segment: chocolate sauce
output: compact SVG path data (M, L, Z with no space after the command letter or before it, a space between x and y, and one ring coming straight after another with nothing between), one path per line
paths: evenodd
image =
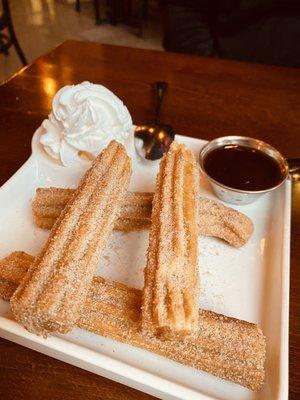
M204 169L209 176L218 182L233 188L248 191L256 191L265 190L275 186L281 182L283 174L279 164L270 156L259 150L244 146L236 145L232 144L221 147L211 151L205 156L203 164Z

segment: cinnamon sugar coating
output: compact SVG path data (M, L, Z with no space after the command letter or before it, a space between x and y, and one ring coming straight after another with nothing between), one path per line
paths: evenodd
M169 150L161 160L156 182L151 218L151 224L146 266L144 272L144 281L142 315L143 330L167 336L191 334L197 327L198 309L199 277L198 267L197 228L199 185L199 178L198 169L193 153L183 145L173 142Z
M266 345L265 338L261 330L257 325L209 311L199 311L198 320L198 326L194 336L173 340L163 339L141 331L141 314L142 294L140 290L130 288L120 283L107 281L100 277L94 277L77 324L79 327L100 335L109 337L114 339L155 353L191 367L196 368L241 385L255 391L259 390L263 386L265 373L264 368L266 353ZM0 295L1 299L5 290L5 285L11 284L12 290L10 296L4 297L7 301L18 285L18 281L26 271L33 258L21 252L15 252L0 261Z
M82 179L78 188L73 194L51 231L49 238L41 252L27 272L17 290L11 299L11 305L15 317L25 328L34 333L45 335L54 332L66 333L72 329L78 318L95 270L98 265L102 251L112 230L122 204L124 196L127 190L131 173L131 163L123 146L113 140L108 146L95 160Z
M198 235L210 236L218 238L223 240L235 247L240 247L247 243L253 232L253 223L245 214L224 205L219 202L202 197L199 198ZM126 196L118 218L113 229L123 231L128 231L146 229L150 229L153 193L132 192L128 192ZM34 220L36 225L43 229L51 229L73 192L73 189L52 188L38 188L32 205Z

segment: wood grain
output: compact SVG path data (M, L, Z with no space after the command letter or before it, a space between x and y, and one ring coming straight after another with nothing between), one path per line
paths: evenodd
M0 353L1 357L0 370L0 398L7 400L18 400L22 399L34 400L38 399L49 400L75 399L96 400L113 400L118 399L127 400L136 399L147 400L154 399L152 396L142 393L128 387L57 360L34 351L14 344L14 343L0 339Z
M48 54L42 57L0 87L0 184L4 183L24 162L30 155L30 144L33 133L50 111L52 95L63 85L80 83L85 80L103 84L120 96L128 107L135 123L148 122L152 120L153 102L151 84L156 80L165 80L170 84L162 112L162 121L172 124L177 133L208 139L229 134L239 134L260 138L274 145L287 157L300 157L300 74L299 70L182 55L145 50L141 50L83 42L67 41ZM52 399L150 399L150 396L1 339L0 344L0 399ZM299 296L300 268L300 182L293 186L290 319L290 361L289 400L297 400L300 395L300 307Z

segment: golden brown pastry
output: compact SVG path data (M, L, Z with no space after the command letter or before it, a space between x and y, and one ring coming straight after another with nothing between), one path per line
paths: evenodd
M120 283L107 281L100 277L94 277L80 317L77 326L103 336L107 336L116 340L148 350L186 365L205 371L221 378L229 380L256 391L260 389L264 382L265 373L264 368L266 349L265 338L261 330L257 325L211 312L212 311L199 311L198 320L198 328L194 336L175 340L162 339L141 331L140 323L142 295L140 290L130 288ZM11 284L12 291L9 296L5 295L4 298L8 300L18 284L33 258L25 253L14 252L0 262L0 295L3 299L6 284Z
M131 163L123 146L113 140L104 151L96 158L91 167L86 173L52 229L48 240L37 258L26 274L17 290L11 299L11 305L15 317L25 328L34 333L46 335L52 332L66 333L72 329L78 318L90 284L102 252L115 223L128 187L131 171Z
M206 236L212 236L224 240L233 246L238 247L242 246L248 241L252 234L253 230L253 225L251 220L244 214L213 200L202 197L199 197L199 204L198 227L198 234ZM128 231L146 229L150 229L153 193L132 192L128 192L125 198L119 217L116 222L114 228L115 230ZM35 224L42 229L51 229L73 192L73 189L53 188L38 188L32 206Z
M199 177L198 168L193 153L183 145L173 142L169 150L161 160L156 182L151 218L151 224L146 266L144 272L144 281L142 315L142 324L145 331L166 335L189 334L196 330L198 322L198 301L199 285L197 231L199 184Z

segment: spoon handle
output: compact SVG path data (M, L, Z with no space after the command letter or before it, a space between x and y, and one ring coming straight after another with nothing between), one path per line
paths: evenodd
M158 81L154 83L155 99L155 107L154 122L155 124L159 124L160 122L160 115L162 102L168 86L167 82L162 81Z
M287 161L289 166L289 170L290 174L299 174L300 172L300 158L288 158Z

